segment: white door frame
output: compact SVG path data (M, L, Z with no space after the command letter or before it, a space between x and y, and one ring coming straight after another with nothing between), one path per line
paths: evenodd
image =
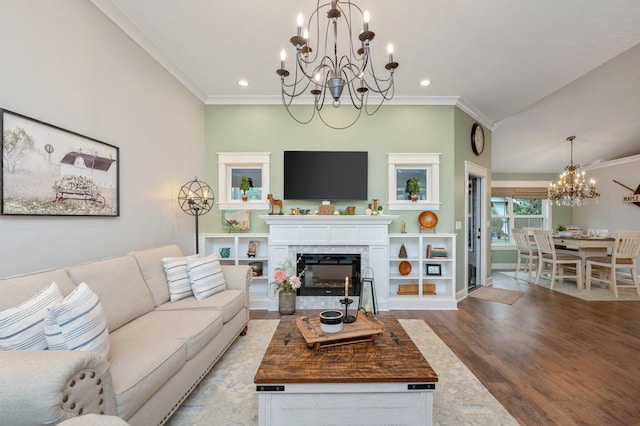
M479 245L481 247L480 254L480 261L479 270L477 274L477 285L482 286L487 285L488 269L487 262L489 250L487 246L488 222L487 218L488 198L488 184L489 171L485 168L469 161L465 161L465 205L464 238L464 266L469 264L468 252L469 242L468 218L470 210L468 192L470 181L470 177L478 178L479 182L478 188L481 194L479 223L482 224ZM468 295L468 268L465 266L464 271L464 281L465 285L464 296Z

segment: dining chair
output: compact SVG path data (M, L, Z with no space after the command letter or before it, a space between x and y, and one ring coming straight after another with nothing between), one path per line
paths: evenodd
M538 249L539 254L537 274L535 284L537 285L542 274L545 263L551 266L550 288L553 290L556 278L562 279L567 278L575 278L578 289L582 290L583 286L582 273L582 260L580 256L569 254L561 254L556 252L555 246L552 234L549 230L537 229L533 231L534 235L535 243ZM575 275L568 275L565 266L573 266L575 269ZM556 273L559 266L562 273Z
M516 270L515 273L516 279L522 263L525 262L528 267L528 282L531 282L534 264L538 265L538 250L529 234L527 230L520 228L514 228L512 232L516 245L518 253Z
M586 290L590 291L592 281L606 283L617 299L618 297L618 287L634 287L640 296L640 287L638 277L638 258L640 255L640 231L618 231L611 255L604 257L593 257L587 258L586 275ZM633 285L627 284L618 284L617 273L617 269L629 269L633 283ZM606 269L605 273L598 276L593 276L593 266Z

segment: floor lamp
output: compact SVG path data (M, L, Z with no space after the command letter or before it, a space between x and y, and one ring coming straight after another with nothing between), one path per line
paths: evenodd
M210 186L200 180L199 182L196 176L194 180L186 183L181 188L178 197L178 201L181 208L185 213L195 216L195 253L199 255L199 244L198 217L205 214L210 211L214 203L214 193Z

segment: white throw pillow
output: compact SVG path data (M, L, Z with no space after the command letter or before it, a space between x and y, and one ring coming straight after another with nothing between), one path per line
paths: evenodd
M47 349L47 344L45 336L43 321L47 312L47 307L53 304L59 303L63 300L63 296L56 283L54 282L28 300L17 306L0 312L0 349L5 350L42 350Z
M226 283L217 254L215 253L207 257L202 258L188 259L188 272L191 284L192 290L196 299L200 300L219 292L226 290Z
M195 259L198 257L194 255L193 256L181 257L164 257L162 260L169 288L170 300L173 302L193 295L187 267L187 262L190 258Z
M51 350L74 350L93 351L108 358L110 345L109 340L109 334L101 303L97 295L83 282L59 304L49 307L44 322L44 328L47 342Z

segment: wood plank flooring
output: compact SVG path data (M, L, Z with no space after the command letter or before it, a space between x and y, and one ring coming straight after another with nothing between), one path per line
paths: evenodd
M391 311L398 318L423 319L479 379L484 385L522 425L640 425L640 302L587 302L518 280L500 273L493 273L493 283L495 287L524 291L524 295L515 304L510 305L473 298L467 298L459 303L457 311ZM252 318L279 318L278 312L251 311Z

